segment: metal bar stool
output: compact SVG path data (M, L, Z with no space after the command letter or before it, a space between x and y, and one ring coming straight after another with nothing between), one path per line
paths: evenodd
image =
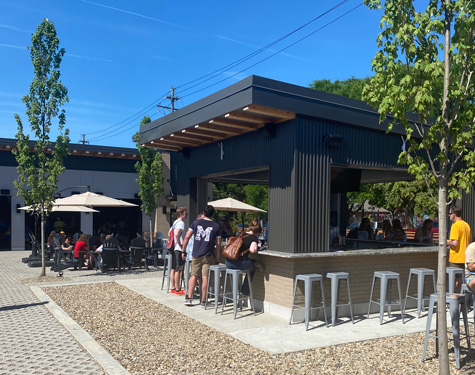
M328 328L328 323L327 319L324 292L324 280L322 275L318 274L301 274L296 276L293 297L291 313L289 324L289 326L292 322L294 308L305 308L305 326L307 331L311 315L311 310L323 309L325 322L325 323ZM319 282L321 291L321 306L312 307L312 291L314 282ZM305 303L304 307L295 304L295 299L297 287L299 281L304 281L304 293Z
M217 313L218 303L221 295L222 298L222 292L220 290L221 273L226 271L226 265L211 265L209 269L209 273L207 289L207 297L205 305L205 311L208 304L209 297L213 296L214 298L215 315ZM213 273L213 289L211 292L210 286L211 282L211 275Z
M226 303L226 300L232 300L233 302L234 319L236 319L237 313L237 308L239 303L242 312L242 302L248 300L249 300L254 315L256 314L255 312L253 299L252 286L249 270L244 270L232 269L226 268L225 279L223 291L223 296L222 309L221 314L223 314ZM248 278L249 286L250 296L246 296L241 293L242 277L246 274ZM228 293L226 290L227 286L227 282L229 277L231 277L232 291ZM231 296L229 297L229 293Z
M163 290L164 282L166 278L167 280L167 293L169 293L170 287L170 266L172 262L172 254L167 253L165 256L163 272L162 281L162 285L161 290Z
M404 312L407 307L407 298L417 299L418 318L420 318L422 309L424 308L424 300L429 300L429 298L424 298L424 292L425 280L426 276L432 276L434 292L435 294L436 290L435 271L430 269L424 268L411 268L410 270L407 287L404 305ZM409 291L411 279L412 274L413 275L417 276L417 295L409 295Z
M401 316L403 325L404 323L404 312L401 301L402 301L401 295L400 278L400 274L395 272L389 271L375 271L374 273L369 304L368 311L368 319L370 313L371 303L380 304L380 324L382 324L384 313L385 307L387 304L388 317L391 317L391 305L399 305L401 310ZM391 298L391 294L392 280L396 280L398 289L399 297L399 301L392 302ZM373 293L376 279L380 279L380 296L379 303L377 300L373 300Z
M448 293L455 293L455 279L457 274L460 274L463 279L464 275L464 270L460 268L456 267L446 267L446 272L448 275L449 284L448 285Z
M446 293L446 304L449 305L449 309L452 323L452 328L454 345L454 349L457 369L460 369L460 310L462 313L465 330L465 337L467 341L468 352L469 358L471 354L470 338L469 334L468 323L465 300L465 296L461 294ZM437 303L437 294L433 292L430 296L425 338L424 347L422 358L422 362L425 360L426 350L427 349L433 312L434 308ZM436 320L436 328L435 332L436 342L436 353L438 356L438 329L437 318Z
M338 313L338 306L349 305L350 314L353 325L354 323L353 310L352 306L349 276L349 273L343 272L330 272L325 276L331 280L331 314L332 326L334 326ZM339 289L341 280L345 280L347 284L348 294L348 302L346 303L339 304Z

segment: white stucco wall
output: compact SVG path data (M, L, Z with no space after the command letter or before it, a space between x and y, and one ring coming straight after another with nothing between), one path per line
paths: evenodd
M59 178L58 191L73 186L89 185L92 192L102 192L104 195L119 199L134 199L139 190L136 181L137 175L132 173L68 170ZM10 190L11 202L11 244L12 250L24 250L25 227L25 211L16 212L16 204L24 205L23 200L17 196L17 192L12 183L17 177L16 167L10 167L0 166L0 189L5 189ZM81 230L85 233L92 233L93 227L93 215L81 213ZM74 188L61 193L63 197L71 195L72 191L86 192L86 189ZM142 226L144 229L149 227L149 220L147 216L142 213Z

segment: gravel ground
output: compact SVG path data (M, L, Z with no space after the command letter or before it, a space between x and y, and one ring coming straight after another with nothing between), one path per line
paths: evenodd
M132 374L315 374L438 374L438 359L433 357L435 353L434 339L430 341L427 361L421 362L424 334L420 333L366 341L278 355L271 355L217 331L163 305L148 299L114 282L68 286L47 287L44 291ZM475 353L469 358L462 352L462 369L457 371L451 343L449 342L450 369L452 374L475 374Z

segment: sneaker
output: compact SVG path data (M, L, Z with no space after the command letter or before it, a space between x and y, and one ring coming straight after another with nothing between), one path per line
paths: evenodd
M176 290L174 294L179 295L185 295L186 293L181 289L177 291Z
M200 305L201 307L205 307L206 306L206 302L202 301L201 300Z
M264 272L265 271L265 267L260 263L256 261L254 263L255 268L260 272Z
M176 294L176 290L174 289L170 289L170 292L168 293L172 294Z
M192 300L189 298L185 298L185 303L183 303L187 306L192 306L193 304L192 305Z

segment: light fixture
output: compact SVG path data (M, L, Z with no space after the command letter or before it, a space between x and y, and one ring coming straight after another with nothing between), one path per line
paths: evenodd
M333 147L340 146L343 142L343 136L338 134L332 134L328 133L324 136L323 137L323 141L325 145L329 147Z

